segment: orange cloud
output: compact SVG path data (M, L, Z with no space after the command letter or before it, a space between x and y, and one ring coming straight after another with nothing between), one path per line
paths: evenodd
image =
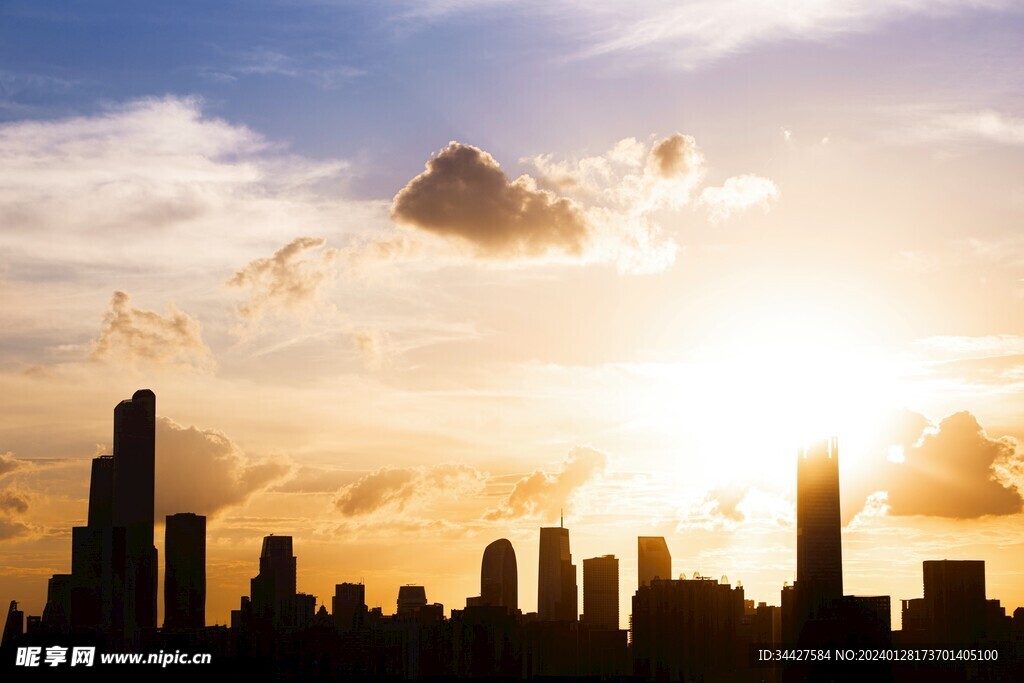
M131 363L141 361L159 364L177 362L202 366L212 365L211 352L202 340L200 323L172 305L168 305L166 315L133 307L129 295L121 291L115 291L111 301L111 308L105 315L100 335L92 343L92 358L105 360L110 359Z
M228 281L228 286L249 289L249 300L238 308L245 318L258 319L268 312L279 311L297 312L315 305L324 287L336 274L335 265L339 251L331 248L321 250L326 243L326 239L314 237L298 237L277 251L270 257L253 260Z
M427 498L442 492L450 494L454 491L477 491L481 489L487 476L470 466L460 463L446 463L435 466L404 468L384 467L369 473L340 490L335 500L335 506L345 516L357 516L369 514L384 509L401 510L415 500Z
M499 507L487 514L488 519L531 516L553 517L566 505L578 489L602 472L607 465L608 457L606 453L586 446L576 446L570 451L558 472L551 474L538 470L516 482L512 490Z

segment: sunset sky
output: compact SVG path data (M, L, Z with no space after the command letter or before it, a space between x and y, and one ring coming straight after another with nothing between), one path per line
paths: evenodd
M110 451L113 406L143 386L157 393L157 516L186 511L208 514L208 623L225 623L257 572L261 538L269 533L294 535L299 588L329 605L335 582L364 580L368 603L392 613L400 584L424 584L429 601L460 609L479 589L480 556L489 541L509 537L518 557L520 608L536 610L538 527L556 525L563 508L582 590L582 559L612 553L619 557L623 627L636 581L636 535L665 535L676 572L742 580L748 598L778 604L782 584L795 578L795 457L804 440L838 435L843 489L845 590L851 594L920 597L924 559L985 559L988 594L1013 612L1024 600L1024 10L1010 0L740 0L677 2L434 0L399 2L11 2L0 4L0 603L18 599L28 614L41 614L48 575L70 571L71 526L85 524L90 458Z

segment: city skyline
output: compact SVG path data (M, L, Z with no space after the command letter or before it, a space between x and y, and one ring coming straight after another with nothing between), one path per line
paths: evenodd
M0 9L0 555L0 606L16 598L27 615L41 615L48 593L65 594L75 540L94 561L126 544L125 570L133 579L131 621L161 625L166 617L167 516L187 512L205 518L206 622L227 624L257 574L264 536L291 536L299 592L350 606L361 580L367 606L395 609L399 585L423 586L430 604L488 597L481 552L503 538L516 557L518 608L535 611L541 560L537 529L557 527L564 508L581 612L584 560L609 555L619 558L619 620L624 626L639 579L639 537L664 538L670 576L727 576L755 601L778 604L780 586L797 581L798 478L794 453L817 438L839 438L842 596L889 596L892 625L900 625L902 600L922 598L922 562L985 560L987 593L1008 605L1024 605L1024 241L1024 83L1019 65L1024 13L1017 2L824 0L780 7L754 0L713 3L517 3L491 0L295 3L88 4L11 0ZM111 428L111 409L141 386L156 392L152 452L119 470L130 479L154 469L155 488L124 486L114 467L132 434Z

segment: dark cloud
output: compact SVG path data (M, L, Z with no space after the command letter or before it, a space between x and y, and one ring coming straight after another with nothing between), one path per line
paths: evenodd
M247 456L223 433L213 430L201 430L193 426L183 427L162 416L157 422L156 435L156 507L158 520L167 514L186 512L213 515L227 507L245 502L251 494L264 489L288 475L292 469L288 463L277 459L255 460Z
M0 541L8 540L26 535L32 530L27 525L17 520L0 516Z
M156 363L180 362L205 366L212 362L210 351L203 342L199 322L172 305L168 305L166 315L133 307L129 295L121 291L115 291L111 301L111 307L104 317L103 327L98 338L93 341L92 352L93 359L112 359L130 363L141 361Z
M452 494L457 491L480 490L483 486L485 475L470 466L459 463L447 463L427 468L423 467L402 468L384 467L369 473L339 491L334 504L344 516L356 516L369 514L382 509L400 510L413 501L441 493Z
M580 255L589 236L589 227L581 208L571 200L537 188L534 180L525 174L511 181L493 157L478 148L453 141L426 164L426 171L412 179L394 198L390 215L398 222L447 237L456 237L471 245L478 254L486 256L537 256L550 252Z
M28 510L28 501L24 496L10 489L6 489L0 492L0 512L11 514L25 514Z
M20 469L26 464L24 462L16 458L12 452L8 452L0 454L0 477L1 477Z
M1024 501L1013 485L998 479L994 466L1011 465L1021 459L1017 443L1009 438L991 439L970 412L959 412L941 420L937 432L925 434L919 444L904 450L904 462L891 464L888 469L886 487L891 515L925 515L954 518L974 518L986 515L1006 515L1020 512Z
M298 237L278 250L270 257L253 260L228 281L229 286L249 289L249 300L238 308L244 317L258 319L267 312L276 311L298 312L316 304L324 286L334 278L339 251L333 248L323 249L326 239L314 237Z
M657 174L665 178L674 178L697 175L701 172L703 164L703 157L697 146L695 139L691 136L676 133L656 143L651 150L649 162Z
M496 519L529 516L554 517L562 507L566 507L568 502L578 489L602 472L607 465L608 457L606 453L586 446L577 446L570 451L558 472L550 474L538 469L529 475L518 480L509 494L498 508L488 513L488 519Z

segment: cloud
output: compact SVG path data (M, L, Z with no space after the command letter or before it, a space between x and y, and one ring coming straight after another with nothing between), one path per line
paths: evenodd
M542 6L526 5L530 13L545 12L548 25L559 27L563 34L559 44L577 46L569 57L584 59L608 56L619 66L640 61L647 64L687 69L699 68L730 55L747 52L756 46L794 40L816 41L831 40L844 34L861 33L908 16L951 16L979 10L991 12L1016 8L1011 0L838 0L781 4L765 0L723 0L679 3L673 0L652 0L642 3L623 3L616 0L557 0ZM430 0L415 4L415 10L402 15L403 20L426 17L436 19L447 14L524 6L493 0Z
M700 172L703 162L703 157L699 150L693 137L676 133L656 143L651 149L649 160L655 173L664 178L674 178L692 176Z
M747 496L748 488L743 486L735 485L716 487L705 495L704 506L709 516L719 516L730 521L742 521L745 517L744 512L737 508Z
M245 455L234 442L221 432L208 429L202 430L192 426L184 427L165 417L158 417L156 429L156 507L158 520L167 514L186 512L208 515L214 515L228 507L243 503L252 495L285 478L292 468L284 459L266 458L257 460Z
M28 501L24 496L8 488L0 492L0 512L11 514L24 514L28 509Z
M754 207L759 207L767 211L771 202L779 198L779 190L775 183L769 179L751 174L729 177L722 186L705 188L700 194L700 203L709 208L712 221L718 222Z
M121 291L115 291L112 298L110 311L105 314L102 328L99 337L93 341L91 355L96 360L114 360L131 364L140 361L160 364L167 363L181 363L207 367L213 363L210 351L203 342L199 322L169 303L166 315L133 307L129 295Z
M16 458L12 452L8 451L8 452L0 454L0 477L2 477L18 470L24 467L26 463L23 461Z
M29 534L31 530L29 526L17 520L11 518L0 516L0 541L8 540Z
M489 512L486 517L492 520L519 517L539 517L552 518L558 514L560 509L566 507L575 493L584 485L606 469L608 458L607 453L585 446L577 446L570 450L559 471L552 474L538 470L516 482L512 490L498 508Z
M384 467L369 473L340 490L335 500L335 506L346 517L367 515L382 510L401 510L415 501L422 501L441 494L449 496L469 492L479 492L483 488L486 476L474 468L460 463L447 463L429 467L414 467L406 468Z
M905 122L898 132L896 141L934 144L984 142L1009 146L1024 146L1024 119L990 109L970 110L957 110L920 106L901 110L901 117Z
M201 75L215 82L231 82L249 76L275 76L305 81L322 90L332 90L364 74L363 70L337 63L337 57L328 54L304 52L301 58L264 47L260 47L242 51L229 63L221 66L204 68L199 71Z
M493 157L480 149L453 141L426 164L426 171L412 179L394 198L391 215L398 222L436 234L459 239L483 256L537 256L551 251L580 255L588 236L588 228L581 209L572 201L536 187L535 180L525 175L511 181Z
M973 415L965 410L942 419L933 433L926 433L917 445L903 450L903 462L891 463L886 474L885 489L888 493L888 503L892 515L923 515L964 519L992 515L1014 514L1021 511L1024 500L1016 486L998 475L1018 471L1024 458L1016 441L1009 438L994 439L989 437Z
M228 281L229 286L248 289L249 299L238 308L241 315L256 321L269 312L299 312L311 310L318 302L325 287L335 276L338 250L331 248L324 249L326 239L314 237L298 237L279 249L270 257L253 260Z
M376 329L360 329L352 332L350 336L355 347L362 359L365 366L369 369L379 369L384 366L389 359L390 353L390 341L387 333Z

